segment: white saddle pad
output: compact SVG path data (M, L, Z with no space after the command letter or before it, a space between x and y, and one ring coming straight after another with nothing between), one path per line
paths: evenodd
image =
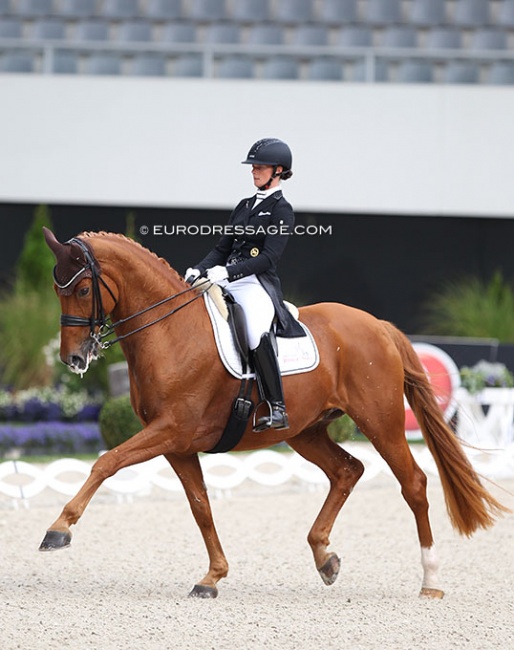
M298 374L314 370L319 362L319 353L315 342L308 328L300 322L301 327L305 330L306 336L291 338L277 337L279 365L282 375ZM228 322L222 316L210 296L205 292L204 299L213 329L216 343L220 357L225 367L230 374L239 379L243 376L240 355L234 343Z

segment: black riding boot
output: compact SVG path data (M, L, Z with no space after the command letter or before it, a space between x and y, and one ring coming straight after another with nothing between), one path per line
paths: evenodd
M270 404L270 413L258 419L253 431L263 431L270 428L277 429L285 429L289 427L283 393L282 382L277 358L270 333L263 334L259 345L253 352L253 358L261 396L265 400Z

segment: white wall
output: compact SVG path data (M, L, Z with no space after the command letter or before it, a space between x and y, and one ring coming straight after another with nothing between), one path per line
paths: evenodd
M285 184L286 194L297 210L450 215L514 216L514 89L477 86L414 86L283 82L0 75L0 201L151 206L229 208L241 197L253 191L248 167L239 164L254 141L268 135L286 140L293 149L295 176Z

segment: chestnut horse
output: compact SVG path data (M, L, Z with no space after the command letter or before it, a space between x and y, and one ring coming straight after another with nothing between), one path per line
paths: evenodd
M45 237L57 260L54 276L62 310L60 358L75 372L84 373L101 351L100 337L106 314L110 315L129 367L131 402L144 427L137 435L99 457L82 487L50 527L39 549L51 550L68 546L71 540L70 526L75 525L101 484L120 469L163 455L180 478L209 556L209 570L190 592L195 597L217 597L217 582L228 574L228 565L216 531L197 453L212 449L220 439L240 383L229 375L220 361L203 299L163 260L139 244L117 233L85 233L63 245L45 228ZM415 516L421 552L423 576L420 595L438 599L443 596L438 579L438 564L429 519L425 475L415 462L405 437L404 392L438 467L451 523L457 531L469 537L476 529L490 527L505 508L486 491L440 411L431 386L410 341L394 326L358 309L335 303L323 303L300 308L300 320L308 326L319 347L320 363L314 371L285 377L283 382L290 424L289 430L252 432L251 421L235 451L243 451L269 447L285 440L297 453L323 470L329 480L329 493L307 537L316 567L326 585L335 582L341 565L338 556L328 550L331 530L339 512L363 472L363 464L330 438L326 429L332 419L346 412L387 462L401 486L402 495Z

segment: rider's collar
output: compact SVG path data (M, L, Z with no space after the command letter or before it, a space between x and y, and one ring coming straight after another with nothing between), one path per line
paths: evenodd
M276 192L282 190L281 184L279 182L279 184L266 190L260 191L262 190L258 190L255 195L256 199L261 200L263 200L268 197L272 195Z

